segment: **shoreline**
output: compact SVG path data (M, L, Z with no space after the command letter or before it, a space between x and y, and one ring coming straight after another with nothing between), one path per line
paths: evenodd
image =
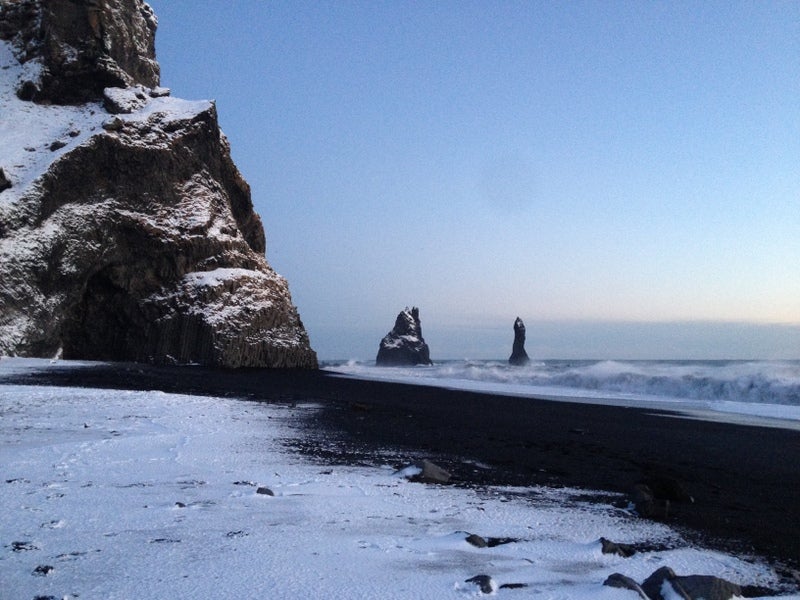
M638 482L666 479L680 482L691 500L672 501L666 518L659 519L695 541L742 555L759 555L786 569L800 567L800 520L795 518L800 502L800 431L689 418L679 412L527 398L346 377L322 371L266 370L221 370L198 367L165 367L126 363L60 366L56 364L32 374L5 376L2 383L158 391L219 396L285 403L312 403L319 406L306 424L325 440L325 448L310 445L302 451L328 461L366 461L387 447L410 456L426 456L448 469L458 484L571 487L628 495Z

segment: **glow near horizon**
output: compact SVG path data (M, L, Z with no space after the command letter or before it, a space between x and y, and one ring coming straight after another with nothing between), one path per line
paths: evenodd
M215 98L237 164L252 187L255 206L266 226L269 262L289 281L293 298L321 356L330 358L338 336L362 339L369 357L404 305L420 305L426 334L476 324L505 332L518 314L529 323L555 321L600 322L730 321L789 325L797 341L800 307L800 3L518 3L440 2L422 3L203 1L151 0L160 22L156 46L164 85L183 98ZM443 354L461 356L457 341Z

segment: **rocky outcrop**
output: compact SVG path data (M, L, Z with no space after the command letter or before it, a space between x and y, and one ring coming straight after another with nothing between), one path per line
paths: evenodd
M401 366L428 365L432 364L429 354L429 349L422 336L421 323L417 306L411 309L407 307L398 314L394 327L381 341L376 360L376 365L383 366Z
M509 364L517 366L525 366L530 360L524 348L526 337L526 330L523 322L518 316L513 324L514 334L514 339L512 349L512 353L509 359Z
M0 164L7 184L0 194L0 355L51 356L62 350L64 358L206 364L227 367L316 367L317 361L284 279L266 263L264 229L252 205L249 188L231 159L228 142L219 129L215 104L172 99L158 84L158 66L151 51L156 22L149 7L140 0L57 0L38 2L21 0L0 5L3 38L17 26L12 42L0 41L0 112L11 115L8 138L0 141ZM35 104L15 93L37 71ZM15 114L24 115L16 125Z
M655 571L639 585L635 580L619 573L615 573L608 577L603 584L607 586L628 589L635 592L644 600L665 600L675 598L686 600L731 600L732 598L752 595L746 585L744 589L739 585L715 576L699 575L678 576L671 568L664 566Z
M452 477L450 473L438 465L427 459L424 459L406 467L399 472L413 482L445 484L449 482Z
M152 88L159 86L160 69L155 57L155 37L157 21L152 9L141 0L12 0L0 6L0 39L12 41L20 63L35 64L37 68L28 71L18 82L17 93L21 99L60 104L74 104L98 99L107 87L126 87L137 84Z
M677 597L684 598L688 600L730 600L733 596L742 596L742 591L739 585L717 577L701 575L679 576L669 567L661 567L647 578L642 584L642 589L652 600L665 600L667 596L672 597L665 589L665 582L670 586Z

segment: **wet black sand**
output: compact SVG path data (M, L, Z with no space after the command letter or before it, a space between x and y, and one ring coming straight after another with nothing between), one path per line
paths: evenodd
M156 367L141 365L119 364L66 369L52 368L39 374L16 377L16 383L165 391L180 393L219 395L296 404L314 402L323 409L309 412L309 426L319 432L304 450L329 460L368 461L377 450L389 449L399 456L426 456L448 468L458 482L466 484L536 485L543 484L628 493L637 482L655 478L678 480L692 500L672 501L665 521L708 543L743 555L758 554L784 566L800 567L800 431L694 420L663 411L529 399L346 378L319 371L247 370L229 371L192 367Z

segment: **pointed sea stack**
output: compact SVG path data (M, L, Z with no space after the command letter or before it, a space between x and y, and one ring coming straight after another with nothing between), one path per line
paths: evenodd
M525 366L530 360L526 352L524 347L526 336L526 330L523 322L518 316L513 324L514 334L514 339L512 353L509 359L509 364L516 366Z
M429 349L422 336L419 310L416 306L410 310L407 306L397 317L394 328L381 341L375 365L382 366L401 366L428 365L432 364L429 355Z
M217 367L317 367L317 360L284 279L265 261L265 231L252 203L250 189L231 158L229 144L219 127L215 103L178 100L161 87L154 42L157 20L144 0L0 0L0 101L4 131L0 144L0 355L46 357L61 353L71 359L149 362L163 364L197 363Z

